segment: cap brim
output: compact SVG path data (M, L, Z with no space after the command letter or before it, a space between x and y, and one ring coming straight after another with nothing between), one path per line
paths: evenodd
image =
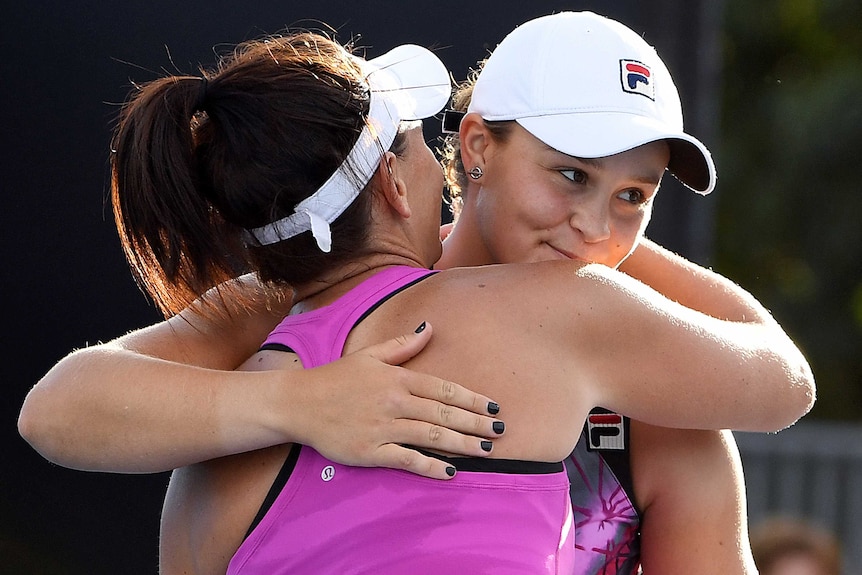
M361 66L374 90L392 95L392 100L397 104L399 115L402 120L420 120L435 115L445 107L451 95L451 80L447 69L437 56L427 49L417 45L407 44L399 46L376 58L361 62Z
M670 150L669 171L683 184L699 194L705 195L713 191L716 183L716 174L714 164L708 149L697 139L681 131L669 130L666 126L646 117L625 113L603 111L548 115L518 118L516 121L536 137L553 148L568 155L584 158L598 158L617 154L654 141L667 140Z

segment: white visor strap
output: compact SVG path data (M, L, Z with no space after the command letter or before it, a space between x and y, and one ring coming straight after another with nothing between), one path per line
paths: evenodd
M272 244L310 230L321 251L328 253L331 249L331 237L330 224L350 205L373 176L385 151L389 149L397 134L400 121L387 104L385 95L372 90L368 119L356 142L343 163L315 193L297 204L293 214L264 226L247 231L258 244L265 245Z

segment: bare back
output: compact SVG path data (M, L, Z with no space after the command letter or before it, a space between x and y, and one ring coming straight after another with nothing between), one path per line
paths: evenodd
M533 461L561 461L573 450L588 410L598 404L647 421L706 427L730 427L738 420L752 420L751 412L767 412L770 406L760 405L760 392L741 395L755 377L768 376L771 383L763 386L763 398L772 396L779 377L768 359L763 365L739 357L761 354L755 332L750 343L730 326L659 298L653 304L651 289L605 268L593 270L567 262L457 269L438 274L389 298L349 333L344 354L398 335L427 320L436 329L433 340L408 367L460 383L478 392L494 396L506 408L507 434L496 441L492 457ZM164 508L162 540L163 572L170 573L182 569L203 573L222 571L239 544L287 454L287 446L212 461L175 472ZM300 367L294 354L268 351L255 354L242 369L279 369ZM716 388L723 381L724 393L705 406L696 387ZM735 404L749 405L749 413L741 415Z

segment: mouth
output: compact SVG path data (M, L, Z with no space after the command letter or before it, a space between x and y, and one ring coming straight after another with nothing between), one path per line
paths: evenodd
M587 262L582 258L581 258L572 253L562 249L550 244L546 244L562 258L569 259L569 260Z
M589 259L568 251L546 242L546 245L551 248L553 252L557 254L557 259L564 259L585 264L589 264L596 263L596 260Z

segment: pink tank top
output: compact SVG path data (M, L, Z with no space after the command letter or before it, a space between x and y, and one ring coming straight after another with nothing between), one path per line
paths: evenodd
M562 464L485 459L452 459L459 471L451 481L432 480L397 470L343 466L327 459L307 446L295 446L271 493L271 505L265 504L258 521L229 563L228 574L418 574L435 573L506 574L573 573L574 541L568 478ZM376 274L329 306L283 319L263 347L284 346L296 352L308 368L339 358L348 333L366 315L392 295L427 277L432 271L396 266Z

